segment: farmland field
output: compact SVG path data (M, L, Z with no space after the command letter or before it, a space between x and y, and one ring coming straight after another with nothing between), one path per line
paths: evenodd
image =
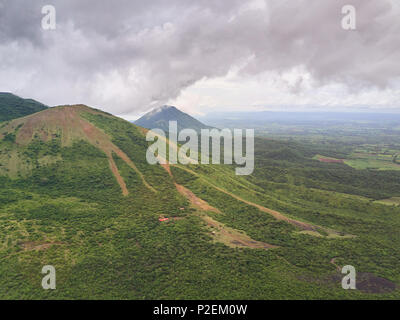
M368 145L368 148L364 148L364 146L355 147L354 152L350 153L346 158L342 159L338 159L321 155L316 155L312 158L324 162L335 162L339 163L341 162L353 168L361 170L365 169L376 170L400 170L400 164L397 159L398 155L400 154L400 150L391 150L387 148L383 148L378 145ZM375 150L372 153L371 149Z

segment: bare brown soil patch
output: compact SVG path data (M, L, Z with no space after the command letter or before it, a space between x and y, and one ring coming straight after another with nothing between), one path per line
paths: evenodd
M336 265L336 269L340 272L341 269L339 265L336 264L336 258L332 258L330 261L330 263L334 265L335 267Z
M138 126L136 127L141 131L144 136L146 136L149 130L149 129Z
M322 158L317 159L321 162L330 163L344 163L344 160L340 159L336 159Z
M167 172L170 176L171 177L173 177L170 167L171 166L167 163L165 164L161 164L161 165Z
M205 201L196 196L193 192L181 185L175 183L175 185L179 193L180 193L187 198L190 202L192 206L198 209L206 211L212 211L216 213L220 213L222 212L218 209L210 205Z
M229 227L213 219L207 215L203 214L199 216L206 222L207 226L211 229L211 234L214 240L214 241L223 243L230 247L241 248L264 249L269 249L278 248L277 246L262 242L254 240L244 233Z
M109 158L109 160L110 168L114 175L117 181L121 188L123 195L126 196L130 193L129 192L126 186L125 182L120 174L116 165L113 159L111 158Z
M59 242L51 242L47 243L33 242L27 241L29 242L24 242L20 244L22 248L26 251L38 251L45 250L55 245L62 245L65 243Z
M185 218L183 217L169 217L165 218L161 218L161 219L165 219L166 220L161 220L159 219L160 222L162 222L166 223L176 221L182 220Z

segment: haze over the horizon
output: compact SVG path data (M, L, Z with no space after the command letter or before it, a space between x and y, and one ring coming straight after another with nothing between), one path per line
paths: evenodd
M175 0L168 1L88 0L84 1L40 0L35 1L19 0L8 1L0 0L0 91L9 91L24 97L31 97L49 105L83 103L128 118L148 111L154 107L165 104L175 105L185 111L197 116L211 111L306 110L353 110L400 111L400 9L399 2L394 0L305 0L291 1L257 0L244 2L239 0L219 1L205 0L192 2ZM349 31L341 28L341 8L349 3L357 9L357 29ZM43 5L55 5L57 16L57 30L42 30L41 25L42 15L41 10Z

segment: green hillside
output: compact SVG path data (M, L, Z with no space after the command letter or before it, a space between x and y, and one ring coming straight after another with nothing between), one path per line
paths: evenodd
M338 164L321 163L307 158L315 151L295 145L257 140L256 172L250 177L238 177L231 166L215 165L165 166L149 165L146 160L147 143L145 138L146 130L114 116L82 105L56 107L0 125L0 299L307 299L399 299L400 255L395 249L400 245L400 208L379 204L364 196L331 191L335 179L332 173L339 168ZM347 264L353 264L360 273L360 290L345 291L341 287L341 275L336 268ZM41 269L44 265L54 265L57 273L57 290L43 290ZM307 169L316 172L315 181L293 177ZM395 196L394 190L382 190L385 196ZM330 169L332 174L324 176L321 169ZM372 189L364 185L359 193Z
M0 92L0 122L14 119L35 113L43 110L49 108L43 104L32 99L24 99L10 93L6 93Z

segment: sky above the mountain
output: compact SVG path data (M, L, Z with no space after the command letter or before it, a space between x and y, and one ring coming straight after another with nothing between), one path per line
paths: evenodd
M0 91L9 91L24 97L31 97L50 105L83 103L130 119L159 105L172 104L195 115L214 111L297 110L390 110L400 112L400 6L397 0L258 0L251 1L233 0L170 0L166 1L102 0L0 0ZM356 8L356 30L344 30L341 23L343 18L342 7L349 4ZM56 30L42 29L43 5L53 5L56 10Z

